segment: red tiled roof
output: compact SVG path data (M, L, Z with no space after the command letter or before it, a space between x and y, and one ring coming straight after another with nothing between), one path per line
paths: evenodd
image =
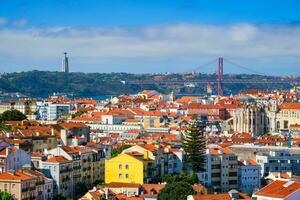
M209 148L209 153L213 155L220 154L233 154L233 153L230 149L226 148L225 148L219 147L221 148Z
M215 104L207 104L195 103L191 103L188 105L188 109L220 109L223 108L219 105Z
M132 187L136 188L140 187L140 184L134 183L128 183L116 182L112 182L107 185L107 186L111 188L118 188L123 187L123 188L127 187L134 188Z
M300 103L283 103L280 107L280 109L285 110L292 110L297 109L295 110L300 110Z
M75 128L87 128L87 125L86 125L82 123L75 123L72 122L68 123L59 123L61 124L58 124L64 128L70 129Z
M194 200L231 200L231 198L229 194L195 194L197 195L193 195Z
M5 172L0 174L0 180L28 180L33 178L33 177L27 174L21 172L21 171L18 170L13 173L9 172Z
M255 195L266 196L264 197L281 198L285 198L296 191L300 190L300 182L286 181L277 180L275 181L261 189L255 193Z
M0 152L0 156L3 156L1 157L6 156L7 148L3 148ZM13 153L18 149L14 148L9 148L9 152L12 153Z
M149 151L153 152L157 150L157 147L153 146L155 145L149 144L145 144L143 145L139 145L143 148L144 148Z
M68 161L65 157L61 156L54 156L46 160L46 162L59 163L68 162Z

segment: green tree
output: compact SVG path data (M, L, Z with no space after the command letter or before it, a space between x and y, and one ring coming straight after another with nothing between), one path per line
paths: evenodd
M191 185L185 182L180 181L182 182L177 182L171 183L166 185L166 187L162 189L159 193L158 198L158 200L180 200L187 199L188 194L189 195L192 195L196 193L193 189Z
M13 196L9 193L4 191L1 191L0 194L0 200L13 200Z
M87 112L86 110L81 110L77 111L74 115L73 113L72 118L78 117Z
M186 153L186 160L194 172L196 172L203 171L205 166L206 160L205 153L206 155L206 141L204 133L205 124L204 123L197 120L193 120L193 121L190 125L186 133L186 136L183 142L183 147Z
M166 182L167 182L167 184L175 183L178 182L182 181L188 183L192 185L196 183L198 183L198 178L196 174L195 173L189 174L183 173L179 173L181 174L166 174L161 177L161 181Z
M27 119L26 115L25 115L21 112L17 110L8 110L4 112L0 115L0 121L20 121L26 119Z
M120 147L112 150L111 155L112 158L116 157L118 155L124 150L131 147L131 145L124 145Z

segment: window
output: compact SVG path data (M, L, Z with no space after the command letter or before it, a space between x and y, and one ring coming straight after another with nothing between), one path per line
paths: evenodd
M126 173L126 179L130 178L129 177L128 173L127 175Z
M129 169L129 165L127 163L125 166L126 169Z
M16 188L15 187L15 184L12 184L12 189Z
M119 179L123 178L122 177L122 174L119 174Z
M119 169L122 169L122 164L119 164Z
M7 184L4 184L4 190L7 191Z

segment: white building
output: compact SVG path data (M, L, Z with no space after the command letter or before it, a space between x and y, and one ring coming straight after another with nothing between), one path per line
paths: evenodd
M55 104L51 102L37 102L37 119L46 120L53 120L57 119L63 115L65 114L69 114L70 112L70 105L68 104Z
M30 165L31 163L31 157L30 153L28 153L21 149L19 149L12 147L5 147L7 148L3 148L0 152L0 162L5 164L1 167L0 172L2 172L10 170L16 170L20 169L25 165Z

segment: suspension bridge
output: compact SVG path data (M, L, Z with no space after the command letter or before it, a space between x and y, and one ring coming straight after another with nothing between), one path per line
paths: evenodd
M184 85L188 82L190 84L217 84L217 89L218 95L223 95L222 85L227 84L289 84L293 85L297 83L294 78L271 76L264 73L259 72L250 68L237 63L227 58L220 57L210 61L193 69L188 72L184 72L187 74L192 74L198 72L204 68L213 66L217 66L216 71L214 78L209 79L197 79L175 80L166 80L162 81L152 80L134 80L127 82L128 84L145 85L161 85L159 86L166 85ZM234 66L243 71L247 71L249 73L256 75L260 75L259 78L243 79L232 78L231 79L229 75L224 77L224 63Z

